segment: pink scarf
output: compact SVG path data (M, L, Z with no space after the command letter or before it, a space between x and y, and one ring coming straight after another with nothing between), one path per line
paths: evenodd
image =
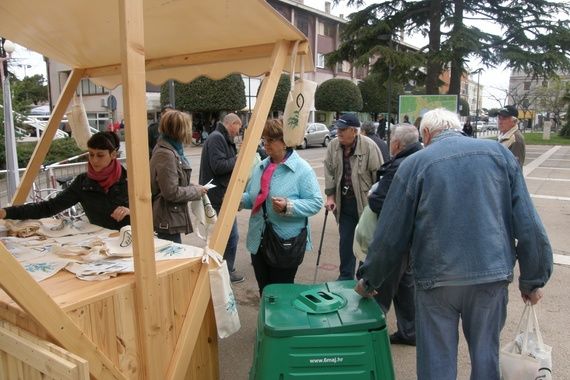
M122 167L115 158L108 166L99 172L96 172L93 168L89 162L88 165L88 170L87 174L88 178L92 179L98 182L103 189L106 194L110 187L118 181L121 175L122 171Z
M262 175L261 179L260 192L256 198L253 206L252 213L257 213L267 198L269 193L269 189L272 176L278 166L278 163L270 163L265 169Z

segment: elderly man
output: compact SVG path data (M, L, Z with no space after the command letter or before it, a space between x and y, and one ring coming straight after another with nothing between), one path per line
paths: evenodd
M544 228L530 198L520 167L512 154L504 147L492 141L471 139L461 135L458 115L444 109L436 109L425 114L420 129L426 148L406 159L399 167L385 201L371 245L376 248L368 253L361 270L362 277L355 290L363 296L372 296L393 269L401 267L401 262L410 251L416 289L417 379L457 379L458 323L462 319L462 329L468 344L472 367L471 379L499 379L499 339L506 317L509 282L513 280L513 268L517 259L520 267L519 287L523 300L536 304L542 296L541 288L546 284L552 272L552 250Z
M400 269L392 271L388 279L382 283L375 298L386 314L393 300L397 321L397 331L389 337L392 344L402 344L415 346L416 342L415 329L414 286L412 271L407 259L403 259ZM380 215L384 202L393 179L399 166L406 158L422 149L417 128L410 124L402 124L391 127L390 152L393 158L382 166L379 172L380 178L376 187L369 197L369 206L371 210ZM376 245L370 244L368 252L379 250Z
M390 159L390 155L389 148L386 142L379 137L377 133L377 128L373 122L367 121L362 124L361 129L361 134L362 134L374 141L380 150L382 155L383 161L386 162Z
M211 181L216 186L208 191L208 196L214 209L219 213L229 182L237 160L237 151L234 139L239 133L242 123L239 117L235 113L230 113L223 118L223 124L219 124L213 132L207 138L203 146L201 157L199 183L203 185ZM244 282L244 277L236 272L234 267L239 237L237 225L235 219L233 224L224 255L230 274L230 279L232 283Z
M368 203L367 193L372 185L376 180L377 171L383 163L380 150L372 140L364 136L359 135L358 130L360 123L357 117L352 114L345 114L340 117L335 124L337 128L337 137L328 146L324 163L325 173L325 193L327 197L325 207L334 213L339 225L340 243L339 241L340 265L339 280L345 280L354 279L356 262L353 251L354 232L360 216L364 208Z
M515 106L508 105L498 111L498 126L499 132L498 141L510 150L517 159L521 168L524 164L525 158L525 143L524 138L518 127L518 111Z

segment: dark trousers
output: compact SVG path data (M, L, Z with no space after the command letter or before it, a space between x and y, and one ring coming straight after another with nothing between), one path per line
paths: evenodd
M158 231L157 236L159 239L168 240L177 243L181 243L181 235L180 233L176 234L163 233L159 232Z
M339 275L338 280L353 280L355 275L356 260L353 251L354 232L359 220L357 204L356 198L354 197L341 197L341 211L339 217L339 230L340 240L339 244L340 262Z
M409 264L409 259L407 256L402 262L402 266L393 272L381 285L377 290L378 294L374 297L386 314L389 310L393 300L397 321L397 332L403 339L415 341L415 301L414 296L415 288L412 270Z
M294 283L294 279L299 266L291 268L275 268L268 265L267 264L263 256L264 255L262 246L259 247L257 254L251 255L255 276L258 284L260 296L261 296L264 288L268 285L278 283Z

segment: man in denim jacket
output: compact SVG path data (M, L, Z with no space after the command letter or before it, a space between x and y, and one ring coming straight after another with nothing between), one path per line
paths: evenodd
M418 379L457 379L457 363L458 322L461 317L463 331L469 346L472 366L471 379L499 379L499 337L506 318L508 285L513 279L513 268L518 258L520 269L519 286L523 300L535 304L542 296L541 288L546 284L552 272L552 250L544 228L530 198L520 167L511 152L497 142L467 138L460 133L460 123L456 114L441 108L425 113L420 129L426 148L406 159L399 167L385 201L373 239L367 258L360 271L362 277L355 290L363 296L372 296L394 267L398 269L409 248L416 285L416 331Z

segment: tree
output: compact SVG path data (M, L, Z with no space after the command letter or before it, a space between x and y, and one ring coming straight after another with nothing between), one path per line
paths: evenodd
M241 77L239 74L232 74L220 80L215 80L202 76L195 79L189 83L183 83L175 82L175 90L176 108L180 110L191 112L212 112L216 113L222 111L237 111L242 109L246 106L245 91L245 86ZM161 102L164 106L168 101L168 82L161 87Z
M465 99L461 97L459 98L460 108L460 112L459 112L461 116L466 116L464 117L470 116L470 109L469 104L466 99Z
M358 86L349 80L343 79L329 79L321 84L317 89L315 95L315 107L317 110L328 111L332 111L337 113L337 117L340 112L357 112L361 110L363 106L362 96Z
M28 76L21 80L13 80L16 78L11 77L11 87L13 98L13 105L14 109L20 112L24 111L32 105L37 105L41 102L48 100L48 90L45 78L41 75Z
M477 57L486 67L495 67L503 62L511 69L524 71L535 78L555 75L557 69L570 70L570 21L559 16L570 14L570 4L548 0L541 0L513 2L483 0L432 0L408 1L392 0L375 3L351 15L342 36L343 41L332 61L346 60L364 65L375 57L389 65L394 65L394 50L400 45L392 43L398 33L419 33L429 38L428 45L420 48L416 58L424 60L420 66L404 55L398 73L410 71L417 67L426 67L426 90L428 94L438 94L439 77L445 68L450 68L450 81L449 94L460 94L461 77L465 74L466 62ZM503 29L497 34L481 25L482 21L492 21ZM348 5L362 5L364 0L346 0ZM371 70L378 70L375 64Z
M379 113L388 113L387 104L388 95L387 84L387 79L378 74L371 74L358 84L362 96L363 102L362 112L374 113L375 115ZM403 86L399 84L391 84L391 113L397 113L399 99L399 95L403 94Z
M273 100L270 111L284 111L287 99L289 93L291 88L290 79L290 75L286 74L282 74L279 81Z
M566 122L563 127L560 131L559 134L560 136L570 138L570 89L568 90L567 90L563 98L566 103L568 106L566 112Z
M536 97L536 105L538 110L552 114L555 121L554 131L557 128L560 122L560 115L564 108L567 102L567 96L570 91L570 84L562 82L559 80L553 80L545 83L548 85L536 88L534 92Z

